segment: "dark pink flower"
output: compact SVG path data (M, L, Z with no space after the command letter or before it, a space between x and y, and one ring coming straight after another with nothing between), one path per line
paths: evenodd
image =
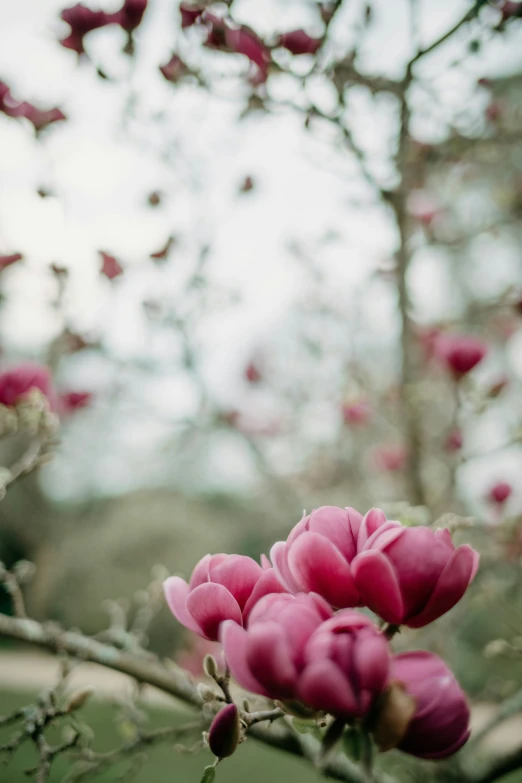
M451 431L447 437L445 444L447 451L451 452L455 452L459 451L462 447L463 443L463 438L462 431L458 428L456 428Z
M7 267L12 265L23 259L23 255L19 253L13 253L15 254L0 255L0 271Z
M444 363L457 380L461 378L475 368L483 359L486 355L487 351L487 344L481 339L470 335L442 334L438 339L435 346L435 353L439 360Z
M217 554L212 556L207 555L196 565L189 583L179 577L171 577L165 581L164 588L168 604L175 617L186 627L204 637L213 640L218 640L219 625L226 620L232 620L241 625L247 620L250 613L260 598L269 593L285 592L284 588L279 582L272 568L263 568L251 558L238 555Z
M115 257L103 251L98 251L102 261L101 269L101 273L109 279L111 280L123 274L123 268Z
M426 625L451 609L462 597L474 577L478 567L479 555L468 544L455 548L449 530L443 529L432 530L426 527L405 527L397 523L389 523L380 527L366 542L352 563L353 577L363 603L387 622L407 625L414 628Z
M259 367L254 361L249 362L244 371L244 376L246 380L250 383L254 384L259 383L262 379L262 375L261 371Z
M321 623L332 616L331 608L318 596L301 594L294 596L287 594L267 595L258 602L251 614L247 630L234 622L227 622L222 626L221 637L227 662L233 676L241 686L251 691L271 698L282 699L296 699L299 676L305 666L305 650L308 640Z
M294 55L315 54L322 44L322 38L314 38L310 36L302 29L292 30L281 35L278 40L278 45L284 47Z
M376 699L382 692L387 684L390 666L390 655L387 641L367 616L355 611L343 610L334 617L322 623L312 635L306 645L304 653L304 668L299 678L298 693L301 701L310 707L327 712L344 719L361 718L368 714Z
M70 34L60 42L62 46L71 49L79 54L84 53L83 39L86 34L92 31L103 27L114 22L114 15L106 13L102 11L95 11L86 6L81 3L79 3L74 6L63 10L60 17L70 26L71 30Z
M512 489L511 485L505 482L498 482L489 490L488 497L489 501L499 506L502 506L508 500L512 493Z
M342 412L344 423L348 425L363 425L367 423L371 417L372 413L369 403L366 400L363 399L343 404L342 408Z
M50 400L53 396L52 386L50 370L47 367L33 363L28 362L16 366L9 370L0 373L0 404L7 406L14 406L21 401L35 388L39 390Z
M279 579L290 592L316 592L336 608L354 607L359 604L360 598L351 570L352 561L375 531L383 526L398 525L398 523L388 523L383 512L377 509L370 510L364 517L353 508L342 508L324 505L302 519L293 529L285 542L277 542L271 549L271 560Z
M180 78L188 73L189 69L178 55L174 53L166 64L158 68L166 80L172 83L176 83Z
M179 7L181 18L181 27L184 29L189 27L195 24L200 18L205 8L199 8L190 4L182 2Z
M225 27L225 40L228 47L234 52L244 55L257 66L258 70L256 82L265 82L268 75L268 66L270 62L270 52L268 48L258 36L249 28L245 26L239 27Z
M398 748L403 751L417 757L428 759L440 759L452 755L466 742L470 734L469 724L470 713L465 695L456 680L453 674L442 660L432 653L421 651L397 655L392 658L391 669L391 679L403 683L407 691L416 701L416 711Z
M112 20L121 26L126 31L130 33L136 29L140 24L148 4L148 0L124 0L122 8L112 16Z
M402 470L406 464L407 454L405 447L399 444L383 444L375 449L373 453L373 459L377 468L390 472L397 472Z
M41 110L29 103L25 102L20 105L17 115L24 117L32 123L36 131L40 131L44 128L53 123L58 121L62 121L67 119L66 115L58 108L54 108L47 110Z
M89 406L92 401L93 396L91 392L70 391L59 394L59 407L62 412L66 413L70 413L83 408Z
M215 716L210 727L208 735L208 744L211 751L217 758L224 758L228 757L234 753L239 743L241 732L240 720L238 710L236 705L232 703L222 708Z

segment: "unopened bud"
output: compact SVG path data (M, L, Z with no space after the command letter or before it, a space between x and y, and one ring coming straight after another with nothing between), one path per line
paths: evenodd
M372 731L375 741L381 752L389 750L397 746L404 736L415 713L416 705L414 698L407 691L403 684L399 682L393 682L382 695L377 706L377 712L375 720L372 726Z
M218 676L218 668L217 663L214 657L210 654L206 654L203 661L203 668L206 674L210 677L214 679Z
M211 702L216 700L220 697L213 690L203 683L199 683L197 687L199 693L204 702Z
M67 713L73 712L79 709L83 706L93 693L94 689L89 686L87 686L73 693L70 698L66 705L65 710Z
M239 743L241 730L238 710L236 704L228 704L214 717L208 735L208 744L213 754L219 758L226 758L234 753Z

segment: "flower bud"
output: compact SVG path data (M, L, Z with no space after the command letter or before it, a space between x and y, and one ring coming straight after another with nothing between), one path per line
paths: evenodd
M218 676L218 670L217 663L215 659L211 654L207 654L204 658L203 663L203 668L206 674L210 677L214 679Z
M226 758L234 753L240 740L240 723L238 710L236 704L229 704L222 709L214 718L211 725L208 736L208 744L213 754L219 758Z
M94 688L87 686L73 693L70 697L66 705L65 710L68 713L74 712L82 707L94 692Z

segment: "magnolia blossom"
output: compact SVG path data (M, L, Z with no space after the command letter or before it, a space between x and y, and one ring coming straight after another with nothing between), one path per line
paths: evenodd
M233 754L236 749L240 739L241 732L241 728L238 709L236 705L232 703L222 708L214 718L210 727L208 735L208 744L210 749L215 756L219 758L225 758Z
M101 268L101 273L110 280L114 279L114 278L123 274L123 268L117 259L113 256L103 251L98 251L102 261Z
M301 702L306 707L327 712L347 720L364 717L387 684L390 664L390 655L386 639L366 616L354 611L345 610L332 617L328 617L329 609L317 595L299 595L265 596L254 609L246 630L229 621L223 625L222 638L226 657L233 675L243 687L271 698Z
M438 339L435 348L436 355L441 362L445 364L457 380L461 378L475 368L483 359L487 352L487 345L482 339L469 335L442 334Z
M322 39L311 37L302 29L292 30L281 35L278 40L278 45L284 47L294 55L315 54L322 44Z
M455 548L448 528L434 531L426 527L405 527L395 521L380 526L361 548L351 567L354 581L363 603L385 620L394 624L405 624L411 627L421 627L433 621L452 608L462 597L474 577L478 567L479 555L468 544Z
M113 15L113 20L128 32L131 32L140 25L148 4L148 0L124 0L122 8Z
M166 599L173 614L184 626L204 637L216 641L219 637L219 625L226 620L232 620L240 625L246 622L251 611L260 598L269 593L285 592L285 588L279 582L274 571L265 559L263 568L250 557L238 555L217 554L204 556L195 567L189 583L179 577L169 577L164 584Z
M285 542L279 541L272 547L270 555L275 570L280 580L290 592L316 592L325 598L333 607L340 608L354 607L360 603L360 597L351 572L351 563L373 533L383 525L388 525L385 515L379 509L372 509L364 517L353 508L342 508L324 505L302 519L293 529Z
M416 703L416 711L398 747L402 751L421 758L430 759L439 759L452 755L466 742L470 734L469 724L470 713L465 695L451 672L443 661L432 653L421 651L401 654L393 657L391 665L391 680L402 682Z
M0 373L0 404L7 406L14 406L25 399L32 389L37 389L52 402L54 395L53 391L50 371L47 367L33 363L27 362L6 371Z
M326 602L315 594L293 596L289 594L276 595L265 595L252 610L247 630L232 621L224 623L220 634L229 668L233 676L241 686L252 692L276 699L298 699L298 682L305 665L305 647L312 634L324 621L332 616L332 611Z
M493 503L499 506L503 506L512 494L512 488L509 483L500 481L495 484L489 491L488 495L488 499Z
M93 10L79 2L75 6L62 10L61 17L71 28L69 35L60 41L61 45L74 51L79 55L85 53L83 40L85 35L94 30L99 29L115 21L113 13L112 15L100 10Z

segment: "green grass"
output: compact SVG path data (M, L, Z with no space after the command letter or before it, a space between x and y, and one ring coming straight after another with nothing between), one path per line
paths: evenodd
M290 781L298 783L317 783L319 776L307 763L278 751L267 749L251 739L239 747L235 755L221 763L217 770L216 783L286 783ZM199 783L204 767L214 759L208 751L191 754L180 754L167 745L159 745L148 752L148 761L132 780L138 783ZM93 729L95 736L93 748L99 751L109 750L123 743L126 739L115 721L116 711L106 703L95 701L81 710L82 720ZM37 758L32 743L26 743L12 758L6 767L0 762L0 783L19 783L34 779L26 777L24 770L36 766ZM4 691L0 693L0 715L6 715L32 701L32 695ZM130 760L93 775L87 779L102 783L116 783L127 779L124 772L129 769ZM170 711L154 708L150 713L151 718L148 728L171 725L185 718ZM55 761L48 783L60 783L70 767L70 760L62 756ZM0 730L0 744L6 743L16 731L16 727ZM58 731L48 735L53 742L63 739Z

